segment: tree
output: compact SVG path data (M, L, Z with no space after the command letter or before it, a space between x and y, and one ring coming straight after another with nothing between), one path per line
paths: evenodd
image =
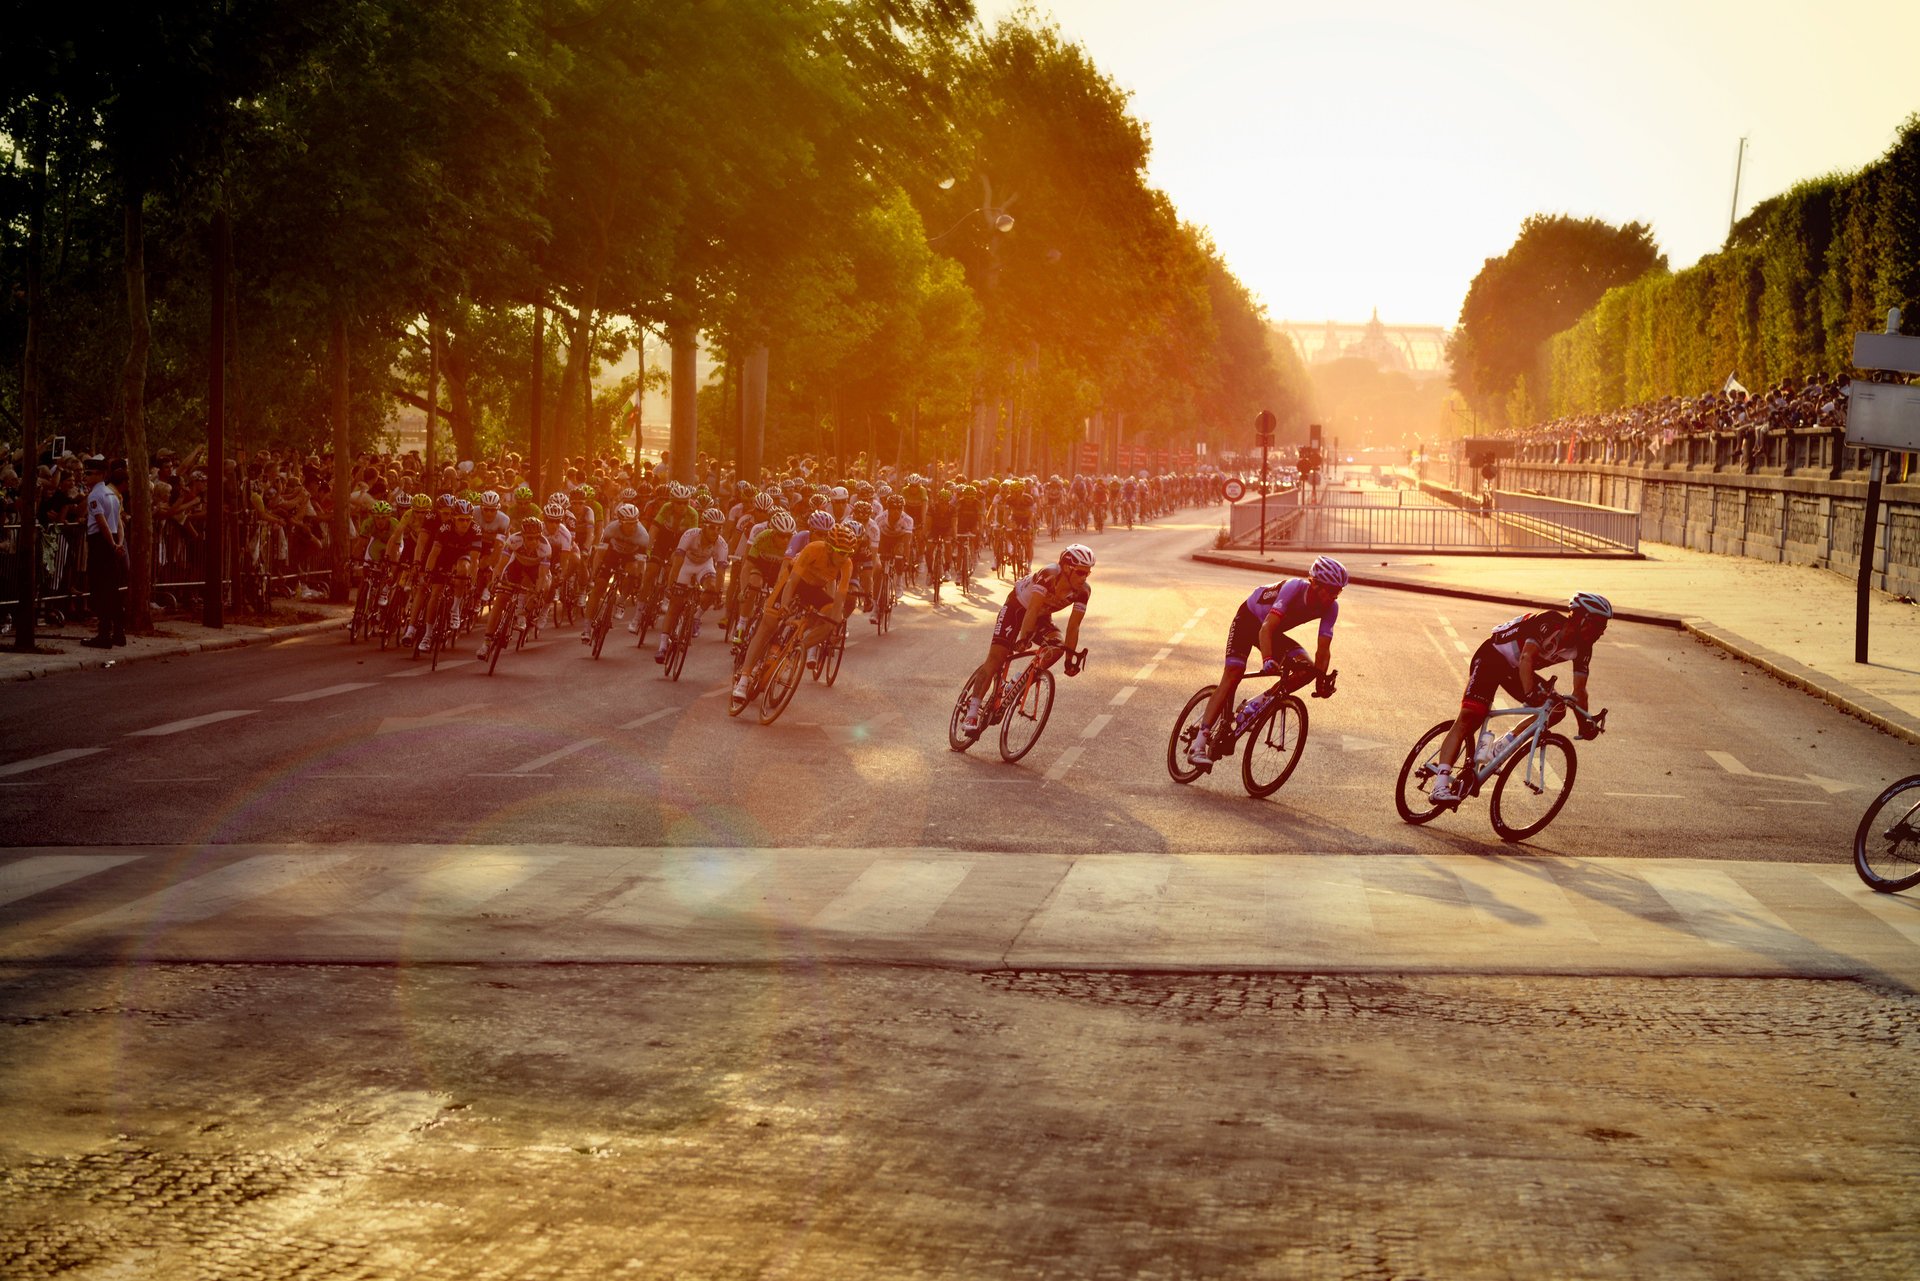
M1534 387L1545 387L1541 350L1546 339L1573 324L1610 289L1667 265L1646 224L1633 222L1619 228L1600 220L1538 214L1527 217L1513 246L1501 257L1488 259L1470 285L1448 353L1453 370L1453 383L1484 416L1504 423L1512 396L1523 377Z

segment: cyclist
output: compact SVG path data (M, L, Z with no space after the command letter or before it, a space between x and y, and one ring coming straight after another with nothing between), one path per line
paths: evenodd
M1036 500L1029 484L1017 480L1010 483L1001 500L1005 513L1005 520L1009 530L1008 549L1016 564L1031 565L1033 553Z
M980 490L969 482L956 477L954 505L955 534L961 540L960 555L970 557L977 555L982 516L985 504ZM972 567L970 559L968 567L970 573Z
M572 581L572 575L578 564L577 543L571 523L572 511L565 499L557 498L548 504L543 513L543 531L552 546L549 567L549 577L556 590ZM544 591L539 598L544 602L547 598ZM558 623L558 610L554 622Z
M637 575L643 573L646 555L652 540L641 522L639 508L631 502L623 502L614 507L613 518L601 535L588 570L588 578L592 585L586 616L587 620L580 637L582 643L590 643L592 627L608 582L621 568L631 568Z
M1037 635L1042 645L1061 648L1067 655L1066 675L1076 676L1081 667L1076 657L1078 633L1090 599L1089 576L1095 562L1093 550L1081 544L1071 544L1062 550L1057 565L1046 566L1016 581L996 619L987 658L975 672L971 682L965 732L970 735L979 732L982 701L1007 658ZM1063 641L1050 620L1059 609L1072 609Z
M475 526L472 506L464 500L452 500L447 523L434 530L423 550L421 564L429 578L440 570L451 571L455 593L450 614L451 627L460 628L459 607L472 581L476 557L486 546L486 539ZM435 581L428 592L415 594L409 623L402 639L402 648L417 648L428 639L421 626L423 615L429 624L436 616L447 584Z
M1593 644L1605 631L1613 613L1608 599L1591 592L1580 592L1571 597L1566 614L1553 609L1522 614L1495 629L1474 653L1459 715L1440 748L1428 797L1436 801L1456 801L1464 794L1461 780L1452 775L1451 768L1463 745L1472 741L1497 688L1532 705L1544 691L1536 676L1540 668L1571 660L1574 677L1574 702L1587 707L1589 673Z
M1290 692L1316 680L1316 696L1330 695L1330 646L1339 611L1337 601L1350 576L1341 562L1325 556L1316 558L1305 578L1287 578L1259 588L1242 603L1229 629L1223 673L1210 698L1188 754L1189 763L1205 768L1213 762L1210 732L1230 706L1253 647L1257 646L1267 661L1267 670L1284 673L1283 688ZM1309 666L1304 647L1284 633L1314 618L1319 620L1317 652Z
M542 518L531 517L522 521L519 531L509 536L498 552L501 566L494 576L497 588L481 629L481 643L476 656L484 662L490 654L489 642L498 610L510 607L513 587L523 588L535 600L544 598L550 583L550 568L554 553L554 544L545 531Z
M808 544L785 565L763 611L762 625L756 630L732 693L734 702L744 702L749 693L751 679L777 627L777 620L795 606L821 614L798 643L809 649L827 638L844 615L845 602L853 574L852 553L861 533L849 523L833 526L822 541Z
M701 514L700 524L683 535L671 558L668 572L671 583L667 617L661 633L655 659L657 663L665 663L673 631L691 597L695 615L695 635L698 630L699 616L716 588L717 575L725 571L729 551L723 533L725 515L716 507L710 507Z
M673 482L661 490L656 490L654 509L647 516L651 539L645 589L651 593L664 576L667 564L684 534L699 525L699 513L691 502L693 494L692 488L680 482Z

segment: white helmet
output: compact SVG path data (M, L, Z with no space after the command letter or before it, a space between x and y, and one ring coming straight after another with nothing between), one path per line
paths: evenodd
M1336 591L1344 588L1349 580L1348 572L1340 562L1330 557L1321 556L1315 559L1310 567L1309 576L1313 582Z
M1090 570L1095 564L1095 556L1090 548L1082 544L1071 544L1063 549L1059 558L1059 564L1064 567L1082 568Z
M639 520L640 512L637 506L632 503L622 503L615 508L614 515L615 519L622 522L634 522Z

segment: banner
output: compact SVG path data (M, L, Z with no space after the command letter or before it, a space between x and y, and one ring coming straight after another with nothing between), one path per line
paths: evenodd
M1097 442L1083 441L1076 445L1075 470L1089 476L1097 472L1099 464L1099 447Z

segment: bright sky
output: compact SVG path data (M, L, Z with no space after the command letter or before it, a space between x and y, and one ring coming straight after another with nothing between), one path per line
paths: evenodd
M1455 324L1467 285L1486 259L1506 251L1527 214L1540 211L1649 223L1671 266L1680 269L1719 247L1727 231L1739 137L1750 138L1740 186L1740 212L1805 178L1866 164L1886 151L1906 116L1919 110L1920 0L1619 0L1603 5L1473 0L1044 0L1038 4L1126 90L1154 139L1151 176L1188 220L1209 228L1231 266L1280 320L1362 320L1376 306L1385 322ZM986 22L1014 10L1016 0L978 0Z

